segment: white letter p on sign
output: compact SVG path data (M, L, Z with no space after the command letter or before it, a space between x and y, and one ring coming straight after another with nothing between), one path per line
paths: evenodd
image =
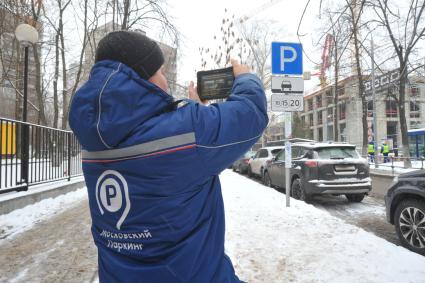
M280 49L281 55L280 53L281 63L280 65L281 71L284 71L285 67L285 62L288 63L296 61L297 55L296 49L290 46L281 46ZM285 51L289 51L292 52L292 56L287 58L285 58Z

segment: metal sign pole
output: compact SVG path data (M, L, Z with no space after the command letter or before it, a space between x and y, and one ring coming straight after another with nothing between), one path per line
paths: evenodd
M375 84L375 71L374 52L374 48L373 37L371 40L371 54L372 68L371 72L372 82L372 90L373 110L373 131L374 147L375 153L374 158L375 168L378 168L379 155L378 146L378 137L377 114L378 116L377 109L376 93Z
M290 184L291 178L290 173L290 169L292 166L292 155L291 144L289 140L291 138L292 134L292 112L285 112L285 139L286 137L285 146L285 175L284 173L285 183L286 203L286 207L290 207Z
M271 90L273 94L271 98L271 111L284 112L285 122L285 165L284 180L286 195L286 207L290 206L291 177L292 155L291 144L289 140L292 136L292 111L302 111L304 107L303 92L304 94L304 83L303 74L302 45L299 43L277 42L272 42L271 50L272 66L272 71ZM283 76L275 76L273 75L285 75Z

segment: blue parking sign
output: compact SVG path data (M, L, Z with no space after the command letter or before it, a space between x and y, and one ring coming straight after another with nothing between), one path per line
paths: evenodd
M302 44L298 43L290 43L276 42L272 42L272 74L298 75L303 75L302 49Z

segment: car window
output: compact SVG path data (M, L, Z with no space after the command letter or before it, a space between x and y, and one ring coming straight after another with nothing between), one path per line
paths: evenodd
M291 150L291 156L293 159L298 157L299 151L299 147L292 147Z
M280 161L284 161L285 159L285 150L281 150L278 154L277 156L277 160Z
M319 148L315 150L316 156L316 158L321 159L334 159L355 158L359 158L359 156L355 148L349 147L331 147L327 148Z
M272 155L275 156L283 149L278 148L280 149L275 149L271 150Z
M307 152L307 149L300 147L292 147L292 158L296 159L303 158Z
M265 149L261 150L260 153L259 158L267 158L268 156L268 151Z
M250 158L256 155L256 153L252 151L249 151L244 154L244 158Z

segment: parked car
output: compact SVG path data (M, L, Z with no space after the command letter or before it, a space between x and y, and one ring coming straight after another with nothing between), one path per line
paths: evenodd
M357 152L354 145L339 143L296 143L292 144L292 166L290 169L290 190L291 196L297 199L308 201L315 195L345 195L349 202L361 202L366 194L371 190L371 180L369 176L369 165L366 159L362 158ZM264 183L268 186L272 186L282 188L286 187L285 178L285 152L284 150L279 153L265 169L264 174Z
M243 174L247 173L248 169L249 160L254 156L255 156L256 152L254 151L248 151L240 158L233 163L232 166L233 171Z
M411 250L420 254L425 255L425 170L418 170L411 172L402 174L395 178L394 182L387 192L385 199L387 221L394 225L397 234L400 241L403 246Z
M260 148L257 152L254 157L249 160L248 169L248 174L250 177L255 176L263 177L264 168L266 167L267 163L271 162L272 158L278 154L283 148L283 146L275 146L273 147L268 147Z

